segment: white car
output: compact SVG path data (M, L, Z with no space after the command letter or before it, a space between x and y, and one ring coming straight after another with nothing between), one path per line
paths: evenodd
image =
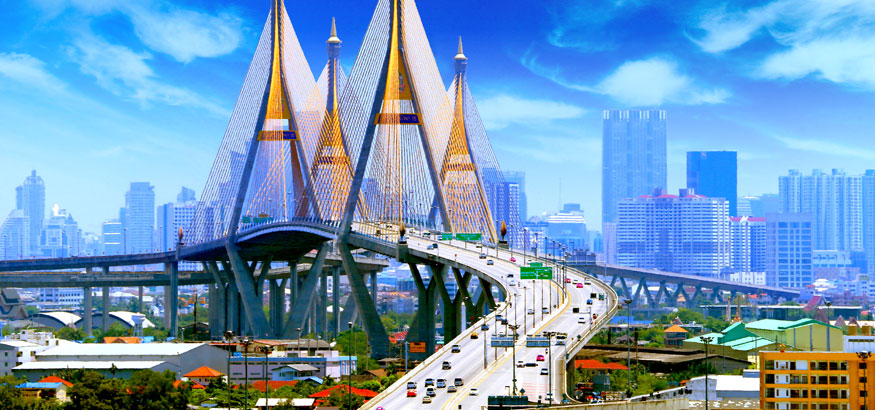
M512 279L509 279L508 284L510 286L516 286L517 284L516 280L514 278L510 278Z
M476 388L472 388L471 390L470 388L469 395L472 396L478 396L479 394L478 389Z

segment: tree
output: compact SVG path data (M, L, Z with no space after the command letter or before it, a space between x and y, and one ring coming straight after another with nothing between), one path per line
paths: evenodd
M69 389L68 394L70 402L65 408L65 410L114 410L127 408L126 398L127 394L124 391L124 385L122 381L117 379L106 379L96 372L89 371L84 373L81 379Z
M347 392L345 388L334 389L330 395L328 400L330 406L335 406L340 408L340 410L356 410L364 404L364 399L360 396Z
M85 338L85 333L80 329L73 327L67 327L65 326L55 331L54 334L55 337L61 339L73 341L82 340Z
M128 409L135 410L161 410L165 409L180 410L186 410L191 391L190 386L186 383L177 388L173 386L176 376L174 372L167 370L162 373L157 373L150 370L142 370L134 373L127 383L127 390L131 392L128 397Z

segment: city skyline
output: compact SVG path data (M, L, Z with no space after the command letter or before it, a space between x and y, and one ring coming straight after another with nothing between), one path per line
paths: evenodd
M858 17L872 19L872 12L861 8L862 1L818 8L797 2L782 0L726 9L695 1L681 12L649 2L602 2L584 6L550 1L530 7L492 8L485 4L420 4L442 77L449 84L457 35L462 35L470 62L470 83L504 169L525 171L534 183L529 189L529 216L557 209L560 202L581 202L590 226L600 225L601 203L595 192L600 192L601 109L658 107L668 111L668 191L685 186L685 152L699 150L738 150L739 196L778 192L776 178L788 169L834 168L841 164L849 174L861 174L875 155L869 148L856 146L867 129L861 107L871 106L874 78L856 68L860 58L849 51L857 40L847 23ZM240 6L229 3L186 2L176 6L157 0L130 5L73 1L49 2L37 1L13 4L3 18L6 34L0 44L1 117L8 126L0 176L0 204L13 205L12 190L32 168L55 186L47 191L47 204L57 203L77 215L86 231L95 231L121 204L92 198L121 198L131 181L148 181L156 187L156 203L170 202L183 184L200 191L253 50L269 3ZM340 63L347 69L355 58L372 6L369 2L332 1L326 6L291 2L288 6L312 71L320 69L325 57L324 45L331 16L337 16L339 35L346 45ZM473 13L490 13L499 24L460 19L454 9L467 7ZM179 25L178 36L171 38L156 34L163 18ZM828 58L791 66L813 50L828 49ZM532 21L526 26L500 25L500 21ZM54 111L50 119L40 115L47 107ZM830 40L847 46L829 48Z

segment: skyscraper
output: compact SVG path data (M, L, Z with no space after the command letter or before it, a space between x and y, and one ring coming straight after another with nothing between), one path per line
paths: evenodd
M177 203L183 203L197 200L196 199L195 192L193 189L189 188L183 186L180 193L177 196Z
M863 239L863 245L866 257L866 273L872 275L875 271L875 170L866 170L861 180L862 188L862 197Z
M651 193L654 188L665 188L667 183L666 130L666 110L604 110L603 115L603 150L602 169L603 185L602 204L603 222L616 222L618 202L625 198L633 198Z
M729 200L729 210L730 216L739 216L737 212L737 151L692 151L687 153L687 187L694 189L697 194L713 198L717 197Z
M804 176L797 170L790 170L789 175L779 177L781 213L807 213L813 215L814 250L834 250L857 251L863 250L863 239L862 176L849 176L842 171L834 169L829 175L816 169L808 176Z
M45 208L45 186L41 177L37 176L36 172L34 169L29 177L27 177L22 185L16 188L16 203L17 209L23 210L23 215L29 219L28 242L28 254L33 254L37 252L39 244L39 235L43 225L46 213Z
M767 259L766 270L767 285L794 288L801 288L813 283L812 250L812 242L814 230L813 215L805 213L782 213L778 214L766 214L766 255Z
M730 230L727 200L720 198L709 198L691 193L683 188L679 195L668 195L657 189L653 195L643 195L636 198L628 198L620 201L616 225L616 243L617 263L625 266L654 269L716 278L728 271L731 261Z
M29 239L30 237L29 232L30 226L29 219L24 215L24 211L20 209L16 209L11 212L0 227L0 259L5 260L23 259L30 256Z
M165 251L175 249L177 244L177 236L180 228L187 231L195 215L197 204L193 195L193 191L187 188L183 187L181 192L176 199L186 198L186 201L161 205L157 208L157 227L156 231L158 236L156 243L160 251Z
M148 182L131 182L129 191L125 194L126 204L124 214L124 227L126 231L126 236L125 240L126 246L125 253L146 253L152 251L153 247L153 232L155 224L155 196L153 188Z
M64 209L60 209L57 203L52 210L52 215L46 222L41 230L39 238L39 250L38 255L43 257L54 258L77 256L81 254L81 231L78 227L77 223L69 213Z
M732 249L731 266L733 272L766 272L766 225L765 218L744 216L742 217L730 217L730 226L732 234Z
M504 171L503 175L506 183L511 184L516 184L518 187L518 203L519 221L524 222L528 219L527 208L527 200L525 180L525 172L519 171Z
M106 221L102 224L101 241L101 253L105 255L118 255L123 254L126 242L126 231L120 221L116 219Z

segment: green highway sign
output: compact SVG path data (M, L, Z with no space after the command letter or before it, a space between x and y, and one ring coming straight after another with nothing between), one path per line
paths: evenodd
M520 267L520 279L544 279L548 280L552 279L553 269L552 267L533 267Z
M482 239L482 234L480 233L457 233L455 236L457 240L468 241L481 241Z
M439 239L440 240L452 240L453 238L453 234L451 233L441 233Z
M531 267L542 267L543 265L543 263L539 262L530 262L529 265Z

